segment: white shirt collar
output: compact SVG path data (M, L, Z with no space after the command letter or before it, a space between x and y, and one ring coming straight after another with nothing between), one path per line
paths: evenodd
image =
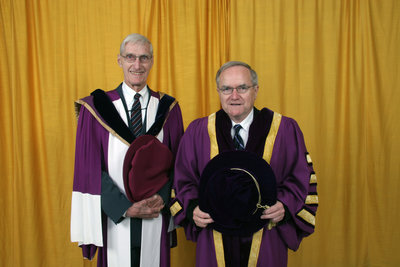
M134 97L136 93L133 89L128 86L124 81L122 85L122 90L128 109L130 110L134 102ZM145 107L149 97L149 91L147 85L146 85L142 90L138 92L142 97L139 99L142 107Z
M254 114L254 110L253 107L248 115L243 121L239 123L235 123L235 122L231 120L232 124L232 127L237 124L240 124L245 131L248 132L251 124L253 120Z
M247 144L249 133L249 129L251 124L253 120L254 114L254 108L252 108L252 109L248 115L243 121L239 123L242 127L242 128L239 133L243 140L245 145ZM232 139L234 136L234 134L235 132L233 128L234 125L238 124L231 120L232 124L231 133Z

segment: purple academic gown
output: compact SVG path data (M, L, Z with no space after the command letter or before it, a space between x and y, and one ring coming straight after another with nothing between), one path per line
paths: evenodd
M77 101L76 113L78 120L76 146L74 180L72 201L71 222L71 240L81 246L84 258L91 259L95 256L96 250L98 250L98 266L107 267L107 220L104 213L101 210L101 180L102 170L106 171L110 168L109 164L108 153L110 136L116 137L129 148L129 142L123 139L128 128L115 130L119 127L110 126L95 107L92 95ZM174 101L170 108L165 122L162 128L163 135L162 142L170 148L175 156L181 138L183 134L183 125L181 111L178 103ZM169 220L169 216L163 215L162 222L160 253L160 266L170 267L170 241L167 232ZM121 106L121 100L117 90L105 92L115 106L117 102ZM160 94L149 89L151 102L158 103L160 98ZM116 118L111 118L114 122Z
M307 152L302 133L298 125L293 119L281 116L276 127L277 131L273 145L272 155L269 162L275 174L277 182L277 199L287 207L291 218L285 222L269 230L265 226L262 233L260 249L256 261L256 266L265 266L274 267L287 266L287 249L297 250L302 238L313 233L315 224L315 217L318 201L316 186L316 177L312 167L311 158ZM226 113L221 110L216 113L215 130L210 129L209 121L211 116L198 119L192 122L187 129L181 141L176 159L174 185L176 197L171 209L176 224L184 226L187 239L197 242L196 255L196 266L205 266L214 267L218 266L217 259L217 251L213 236L213 230L208 227L203 229L197 227L186 219L186 210L190 200L197 199L198 195L199 178L204 168L210 159L213 140L218 140L219 153L228 150L234 149L230 134L232 124ZM254 118L249 131L249 138L245 149L261 156L266 138L272 128L271 123L273 115L279 115L265 108L259 112L255 109Z

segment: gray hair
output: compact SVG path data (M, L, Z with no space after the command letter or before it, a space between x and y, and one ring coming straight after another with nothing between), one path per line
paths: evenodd
M153 56L153 47L151 43L146 37L142 35L137 33L135 33L128 35L122 42L120 48L120 54L123 55L125 51L125 48L126 44L131 43L137 43L143 45L148 45L149 47L151 56Z
M246 63L239 61L231 61L227 62L221 66L216 75L216 81L217 87L219 87L220 77L221 73L225 70L231 67L236 66L242 66L246 68L250 71L251 77L251 81L253 86L256 85L258 85L258 77L256 72Z

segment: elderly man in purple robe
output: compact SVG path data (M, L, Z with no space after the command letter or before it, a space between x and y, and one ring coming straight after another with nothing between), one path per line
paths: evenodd
M222 109L206 117L195 120L188 127L181 141L176 158L174 183L175 197L171 204L170 210L174 217L175 223L184 227L187 239L197 242L196 253L196 266L265 266L274 267L287 266L288 249L297 250L303 238L314 232L315 218L318 202L316 177L310 156L306 148L302 133L296 121L266 108L260 110L254 107L259 88L257 74L247 63L232 61L224 64L216 74L216 83ZM272 168L276 181L276 202L262 211L260 218L265 221L265 226L250 235L234 235L218 232L213 228L214 218L199 207L199 187L203 170L216 155L234 150L242 150L255 154L265 160ZM225 190L222 188L212 191ZM227 208L235 209L235 206Z
M90 96L80 99L75 103L78 120L76 143L75 166L71 214L71 241L78 242L85 258L93 259L97 250L97 266L106 267L129 267L170 266L170 248L173 230L172 222L168 207L168 203L171 196L172 170L167 176L160 189L151 188L148 191L145 187L153 187L153 183L129 183L141 186L133 188L126 186L125 172L130 173L125 167L124 161L130 163L130 159L125 158L131 145L142 136L151 135L157 142L170 150L174 159L183 133L183 122L180 108L175 98L163 93L151 90L147 84L147 79L154 60L152 44L147 38L139 34L130 34L122 41L117 61L123 72L124 80L116 89L106 92L99 89L92 92ZM147 174L146 168L152 169L152 162L160 163L159 155L133 151L130 155L141 155L148 159L140 160L141 164L133 165L135 175L145 179ZM128 198L127 189L135 191L139 190L144 192L134 192L145 197L135 200ZM146 196L145 192L153 192Z

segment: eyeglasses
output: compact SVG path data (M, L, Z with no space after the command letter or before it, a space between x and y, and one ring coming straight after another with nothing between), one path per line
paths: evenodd
M140 55L128 54L125 56L121 55L128 63L132 63L136 62L136 59L139 59L139 62L142 63L147 63L151 60L152 56L146 55Z
M245 85L241 85L237 87L236 88L230 87L223 87L218 89L221 93L225 95L229 95L232 94L234 89L236 89L236 90L238 94L242 94L246 93L249 89L255 86L256 85L249 86Z

